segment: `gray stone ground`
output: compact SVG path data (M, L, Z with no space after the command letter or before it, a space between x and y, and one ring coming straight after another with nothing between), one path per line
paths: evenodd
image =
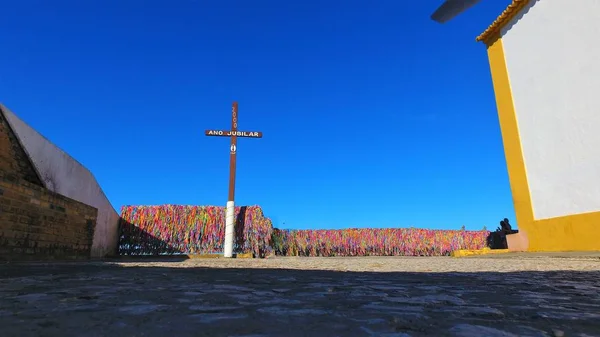
M487 258L407 258L395 257L235 259L195 259L183 261L127 261L38 264L0 264L0 336L236 336L254 337L267 336L524 336L600 336L600 258L596 256L521 256Z

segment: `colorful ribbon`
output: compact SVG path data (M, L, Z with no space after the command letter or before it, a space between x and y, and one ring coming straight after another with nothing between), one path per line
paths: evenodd
M443 230L433 230L412 228L317 230L284 230L274 229L270 219L265 217L259 205L235 208L236 230L234 253L251 253L258 257L272 253L283 256L439 256L448 255L455 249L480 249L486 246L486 241L489 231ZM123 206L121 212L119 251L121 255L147 255L220 253L223 249L225 214L225 207L161 205L163 206Z

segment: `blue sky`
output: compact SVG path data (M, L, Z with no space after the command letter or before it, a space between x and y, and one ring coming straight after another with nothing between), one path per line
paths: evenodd
M485 46L473 40L510 2L487 0L444 26L431 21L428 17L442 1L290 0L173 0L100 0L10 1L0 1L0 45L0 101L91 170L116 208L126 204L170 204L224 205L227 200L229 140L204 136L204 130L229 128L231 101L239 100L239 129L264 132L264 139L239 139L236 204L259 204L279 228L405 227L447 228L494 229L502 217L515 219Z

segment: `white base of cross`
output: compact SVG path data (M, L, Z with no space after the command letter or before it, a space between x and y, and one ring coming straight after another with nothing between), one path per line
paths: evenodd
M235 215L235 210L234 201L228 201L226 207L226 222L225 227L224 250L224 258L232 258L233 256L234 235Z

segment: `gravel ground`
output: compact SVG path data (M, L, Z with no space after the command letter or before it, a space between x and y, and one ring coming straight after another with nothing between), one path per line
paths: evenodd
M0 264L0 336L222 336L256 337L261 336L528 336L600 336L600 258L596 256L522 256L456 258L442 257L413 258L401 257L239 259L140 260L101 262Z
M124 262L111 262L124 267L163 267L182 268L197 267L220 268L256 268L279 269L317 270L366 272L507 272L530 271L600 271L600 256L589 255L572 257L560 255L552 256L540 255L536 256L518 255L489 255L485 256L462 258L438 257L315 257L308 258L302 257L280 257L265 259L190 259L178 263L131 259Z

